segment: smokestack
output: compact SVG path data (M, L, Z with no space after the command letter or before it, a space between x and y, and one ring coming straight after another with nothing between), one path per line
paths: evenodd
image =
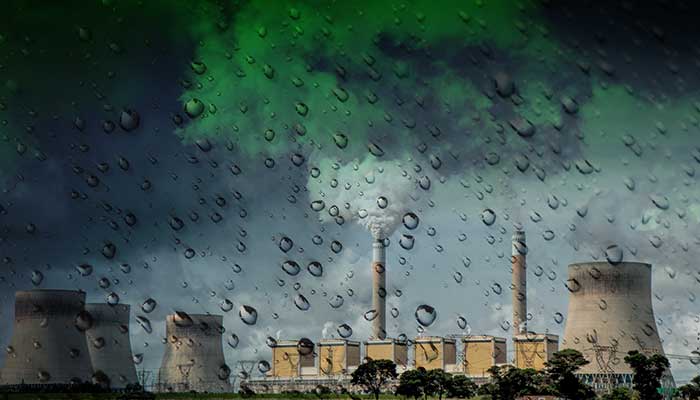
M517 227L512 238L512 283L513 287L512 296L513 318L512 327L513 325L513 334L516 335L527 332L527 298L526 275L526 259L527 249L525 232Z
M15 311L13 336L8 347L4 366L0 372L0 384L6 385L27 384L65 384L91 381L93 372L84 331L92 329L92 317L84 311L85 292L62 290L32 290L15 292Z
M124 389L127 385L138 383L136 371L133 360L129 331L129 324L130 306L122 304L112 305L102 303L100 304L91 303L84 307L92 316L94 323L92 328L86 332L90 356L94 372L101 371L108 377L110 387L116 389Z
M386 257L386 251L383 241L379 238L375 238L373 242L372 275L373 280L372 297L372 309L376 311L376 315L372 322L372 339L386 339L386 271L385 267Z

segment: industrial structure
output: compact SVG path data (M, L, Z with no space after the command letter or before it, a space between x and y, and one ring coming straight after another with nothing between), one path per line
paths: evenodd
M448 372L454 372L458 369L456 359L456 339L439 337L429 336L415 338L414 343L414 354L415 368L425 368L426 370L437 369L442 369Z
M86 331L89 353L94 372L102 371L109 380L105 383L115 389L123 389L138 382L132 354L129 331L130 306L122 304L112 305L101 303L90 303L85 306L86 311L92 316L93 324L91 328Z
M569 265L567 286L570 292L567 318L562 346L580 351L590 363L579 370L583 380L599 390L605 390L617 386L630 386L633 372L623 359L630 351L635 350L647 354L664 354L661 341L657 329L651 299L652 277L650 264L631 262L622 262L615 264L607 262L589 262ZM672 379L668 373L667 380Z
M554 353L558 351L559 336L555 335L549 334L526 333L513 336L515 353L514 364L516 368L530 368L540 371L545 369L545 363L549 361Z
M513 334L516 335L526 332L527 310L526 259L527 251L525 232L517 226L512 238L512 254L511 258L512 268L512 297L513 319L512 324L513 330Z
M507 364L507 344L505 338L483 335L467 336L462 339L463 345L463 371L465 375L475 380L482 379L490 377L489 369L496 365Z
M15 292L15 311L13 333L10 343L7 347L7 354L4 366L0 372L0 384L5 385L66 384L91 381L93 374L90 357L84 332L92 327L93 319L84 309L86 293L78 291L58 290L31 290Z
M319 365L319 375L328 376L346 375L352 373L360 363L360 342L340 339L323 339L318 343Z
M299 342L290 340L277 341L272 347L272 364L269 376L277 378L290 378L306 376L313 376L318 375L318 371L315 365L315 355L312 350L307 354L300 353L298 347Z
M406 341L399 341L395 339L386 339L382 340L369 340L364 342L365 354L365 360L377 360L382 359L389 360L395 363L399 372L405 371L408 366L408 347Z
M232 391L229 379L231 371L225 361L222 344L223 320L222 316L216 315L187 314L183 312L177 312L166 317L166 334L167 342L156 386L158 391L175 392L194 391L225 392Z
M376 314L372 322L372 339L386 339L386 253L385 246L382 240L378 238L372 242L373 249L372 268L372 308Z

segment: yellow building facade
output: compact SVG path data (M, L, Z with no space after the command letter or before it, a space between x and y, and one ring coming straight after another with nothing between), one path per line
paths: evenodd
M360 363L360 343L354 341L331 339L323 339L318 344L318 349L319 363L318 374L322 376L339 375L350 374Z
M423 367L427 370L436 369L442 369L444 370L453 369L456 362L456 347L454 339L438 337L419 337L414 340L414 354L415 368Z
M558 335L529 333L514 336L515 356L515 366L518 368L531 368L539 371L545 369L545 363L550 360L553 354L558 351L558 345L559 339Z
M364 343L365 349L365 359L378 360L383 359L390 360L396 364L399 369L406 369L408 365L408 348L406 343L397 341L394 339L387 339L383 340L371 340Z
M473 377L485 377L490 376L488 369L495 365L507 363L507 346L505 338L483 335L485 336L471 336L463 338L464 353L463 368L465 375Z
M299 377L307 373L312 374L315 372L315 358L313 353L306 355L300 355L297 347L298 341L286 340L284 341L278 341L276 345L272 347L272 359L273 361L269 375L273 377L282 378L286 378Z

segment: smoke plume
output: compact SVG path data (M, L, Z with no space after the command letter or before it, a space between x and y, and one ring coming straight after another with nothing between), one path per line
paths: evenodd
M310 178L308 185L312 201L323 200L326 208L320 212L320 221L341 223L355 221L369 231L375 239L383 239L389 237L401 223L403 215L409 211L417 198L417 178L413 175L397 161L377 161L373 159L367 158L360 163L350 163L340 166L329 166L323 171L331 171L330 175L325 178Z

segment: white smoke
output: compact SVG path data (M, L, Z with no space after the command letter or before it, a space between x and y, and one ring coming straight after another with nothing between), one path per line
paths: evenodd
M322 174L317 178L310 177L308 184L311 200L323 200L326 208L318 213L322 222L336 222L339 216L346 222L355 221L368 230L376 240L389 237L401 223L404 214L410 211L417 195L417 178L407 169L402 167L399 162L379 161L367 158L360 163L355 162L342 165L326 163L322 167ZM338 216L333 216L334 206L338 208Z
M331 321L326 321L323 326L322 333L321 331L322 337L323 339L327 339L331 337L335 324Z

